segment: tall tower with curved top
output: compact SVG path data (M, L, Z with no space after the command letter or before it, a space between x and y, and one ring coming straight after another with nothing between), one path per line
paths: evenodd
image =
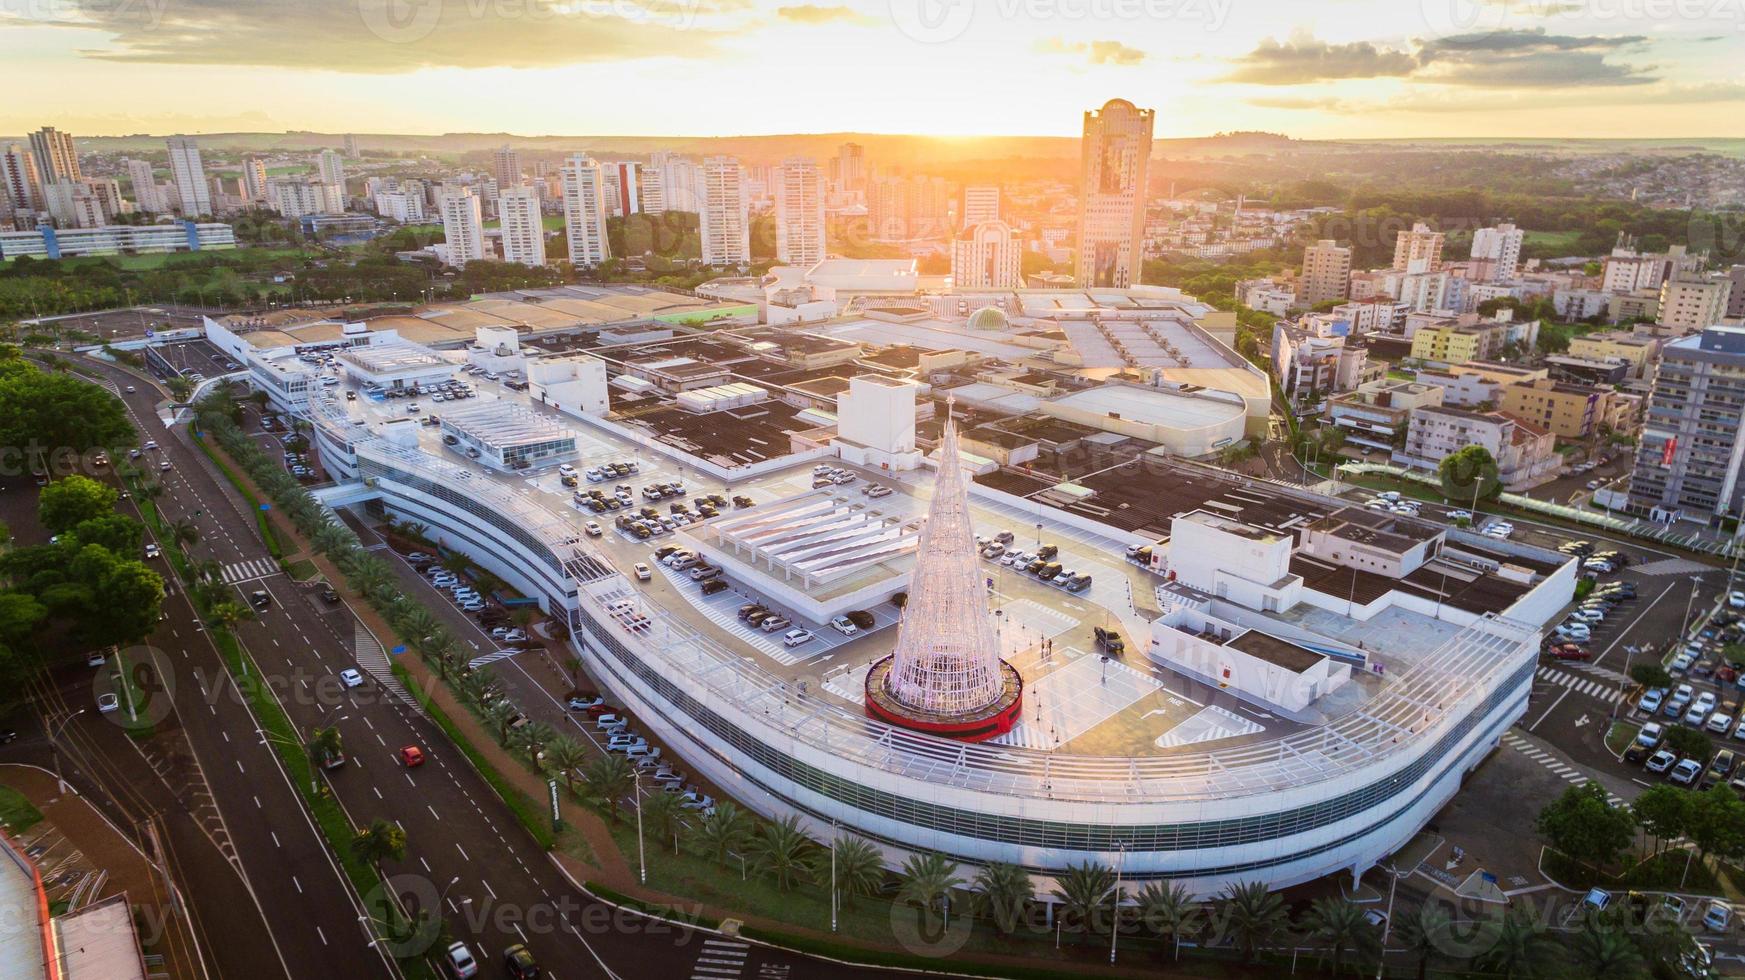
M1005 733L1018 720L1023 682L1015 669L1000 658L999 641L989 616L983 572L979 566L961 466L955 422L948 418L941 443L937 477L893 654L873 664L866 681L866 709L870 716L899 726L974 742Z

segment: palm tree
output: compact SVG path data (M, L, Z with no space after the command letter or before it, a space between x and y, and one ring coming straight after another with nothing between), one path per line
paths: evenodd
M191 573L196 581L203 582L216 582L221 581L224 566L218 561L208 559L195 563L191 569Z
M1034 887L1029 875L1022 867L1008 862L992 862L981 867L974 876L973 883L998 929L1005 934L1012 933L1023 916L1025 907L1033 898Z
M965 883L956 873L959 866L935 851L913 855L906 860L900 873L902 881L897 893L897 900L916 903L930 915L936 903L948 914L949 892Z
M337 727L315 728L306 746L311 762L318 766L343 754L343 739Z
M813 844L799 828L798 816L791 815L780 822L764 824L753 837L749 846L754 867L773 876L780 891L786 891L807 875L807 855Z
M574 773L587 759L587 752L576 739L566 735L556 735L545 746L544 761L546 770L562 776L567 789L574 793Z
M1595 916L1588 916L1569 944L1576 960L1581 966L1581 975L1612 980L1632 980L1647 975L1647 964L1627 933Z
M378 865L386 859L400 860L404 855L406 843L405 833L398 825L383 819L376 819L366 828L359 830L350 845L352 853L357 859L373 865Z
M494 690L494 682L485 674L477 672L467 672L460 674L456 682L460 694L467 703L478 705L483 703L488 693Z
M647 794L641 801L642 817L646 826L660 839L672 838L675 856L679 851L679 835L688 825L682 799L676 794L657 791Z
M1147 884L1137 897L1143 921L1150 930L1172 937L1175 955L1179 959L1180 936L1197 928L1202 909L1192 901L1191 893L1185 886L1178 883L1166 883L1154 881Z
M611 817L615 822L618 818L620 801L632 788L634 781L630 764L623 756L611 752L595 759L584 769L583 776L593 796L607 808Z
M330 524L320 528L314 532L311 538L311 542L315 550L330 555L350 542L352 537L349 531L337 525Z
M527 756L530 762L537 766L541 764L541 755L544 748L556 735L555 730L548 724L541 722L531 722L518 729L514 739L517 748Z
M1432 903L1426 903L1404 918L1395 933L1404 949L1413 954L1416 960L1418 980L1424 980L1427 974L1430 961L1439 953L1451 930L1452 922L1447 912L1441 907Z
M196 525L191 520L183 519L173 522L169 527L169 531L172 538L179 546L188 546L197 542L200 537L200 533Z
M251 609L239 603L227 600L214 603L208 607L206 617L208 624L216 628L229 629L238 622L253 618L254 614Z
M1258 958L1258 947L1283 932L1289 919L1282 897L1268 890L1263 881L1228 884L1221 895L1227 928L1233 931L1241 944L1246 958L1252 962Z
M1341 897L1326 896L1313 901L1304 923L1312 938L1326 944L1331 954L1333 975L1337 977L1342 971L1345 954L1349 947L1361 957L1379 951L1379 940L1376 931L1365 919L1364 911L1357 905Z
M506 740L508 732L508 726L519 713L515 706L505 700L497 700L486 706L483 713L485 721L492 726L497 741L501 744Z
M1508 913L1498 924L1492 946L1477 957L1477 965L1488 973L1500 975L1506 980L1530 975L1545 962L1549 945L1545 933L1531 917L1517 910Z
M1087 860L1084 864L1069 865L1057 879L1057 888L1054 893L1062 905L1062 913L1077 921L1080 934L1095 931L1101 910L1109 904L1114 894L1115 877L1112 868Z
M742 847L750 835L749 818L733 803L724 801L717 805L714 813L705 816L699 827L700 839L706 850L717 864L725 863L728 854Z
M833 853L836 888L843 908L850 908L855 895L871 895L882 885L884 878L882 859L877 848L864 839L850 835L835 838ZM833 850L820 848L814 859L813 877L821 881L830 880Z

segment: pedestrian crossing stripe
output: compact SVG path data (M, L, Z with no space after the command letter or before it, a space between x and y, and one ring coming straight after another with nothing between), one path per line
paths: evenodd
M1609 703L1622 701L1624 694L1614 683L1596 679L1577 677L1548 667L1538 667L1537 676L1542 680L1560 685L1573 691Z
M1500 741L1574 786L1583 786L1593 780L1572 766L1545 752L1536 744L1516 734L1511 730L1502 735ZM1626 801L1608 791L1605 796L1612 805L1619 806L1624 805Z
M523 651L519 648L505 648L480 656L469 661L469 667L476 668L510 658Z
M222 579L225 584L234 584L272 576L278 574L280 570L276 562L268 558L260 558L231 563L223 568Z

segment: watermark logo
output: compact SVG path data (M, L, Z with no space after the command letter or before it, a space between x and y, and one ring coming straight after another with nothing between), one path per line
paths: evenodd
M975 16L975 0L890 0L889 8L891 19L901 33L918 43L935 44L944 43L960 38L967 30Z
M943 958L955 954L966 944L974 928L973 920L969 915L944 913L932 904L923 908L900 901L892 904L889 918L893 936L902 947L912 954L929 958Z
M384 42L399 44L415 43L427 38L436 28L442 16L443 0L357 0L359 14L366 28Z
M1513 7L1513 0L1420 0L1420 7L1428 36L1435 38L1468 37L1482 37L1506 31Z
M174 709L175 681L173 668L163 651L151 646L129 646L108 654L97 668L91 684L100 715L113 723L129 729L150 727L168 718Z

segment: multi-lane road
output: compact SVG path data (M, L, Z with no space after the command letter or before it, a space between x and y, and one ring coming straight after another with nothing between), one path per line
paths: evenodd
M350 761L324 780L355 825L390 819L407 833L406 856L383 867L407 905L438 906L451 932L482 958L495 959L510 944L527 944L550 977L704 976L724 980L740 976L888 976L890 971L858 970L647 921L593 901L574 887L437 726L397 691L385 655L346 605L324 603L317 588L279 575L242 503L181 429L166 429L155 414L159 393L108 367L143 436L160 444L147 462L169 461L157 504L167 520L189 520L200 533L192 557L221 564L240 601L261 590L271 603L235 628L250 666L275 691L301 738L321 727L338 727ZM401 972L387 949L369 942L358 894L348 885L179 587L172 585L165 618L150 643L162 652L176 711L159 728L180 734L187 749L171 776L160 780L163 806L179 817L188 852L204 839L209 856L185 882L215 976L378 977ZM66 742L74 731L113 743L128 741L117 727L88 712L67 722ZM62 688L71 711L91 698L89 679L72 676ZM398 764L398 749L418 745L428 761L413 770ZM337 672L355 666L366 674L363 686L347 689ZM94 759L126 760L128 746L112 743ZM228 867L227 890L204 884Z

